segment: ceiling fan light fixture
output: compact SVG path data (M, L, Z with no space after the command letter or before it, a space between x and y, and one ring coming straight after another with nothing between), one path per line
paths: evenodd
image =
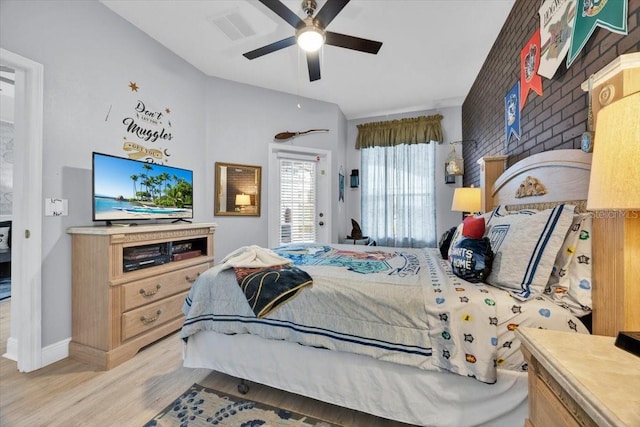
M309 81L312 82L320 79L320 56L319 51L325 43L332 46L373 54L377 54L383 43L343 34L325 32L326 28L351 0L325 0L321 9L315 14L317 7L317 0L302 0L302 10L306 13L306 18L302 18L281 0L258 0L265 6L295 29L295 35L266 45L243 54L247 59L252 60L297 44L301 50L305 53L307 65L309 72ZM287 4L294 0L286 0Z
M312 24L311 24L304 27L297 31L296 36L296 41L299 47L306 52L315 52L319 50L325 42L326 36L324 31L318 27Z

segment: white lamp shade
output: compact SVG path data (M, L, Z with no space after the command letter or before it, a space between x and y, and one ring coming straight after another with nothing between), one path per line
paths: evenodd
M297 34L296 39L297 43L300 47L302 49L307 52L316 52L321 48L325 41L325 35L323 31L316 27L311 25L308 25L300 30Z
M235 198L235 202L236 206L247 206L251 205L250 195L244 194L237 194Z
M587 205L587 210L640 210L640 92L637 92L602 108L599 112L597 117Z
M481 189L473 187L464 187L460 188L455 188L451 210L453 211L468 212L479 212L481 209Z

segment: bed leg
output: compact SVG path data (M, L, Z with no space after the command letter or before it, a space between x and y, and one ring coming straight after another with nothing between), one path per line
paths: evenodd
M244 379L240 379L240 382L237 387L238 392L243 395L247 394L249 390L249 384Z

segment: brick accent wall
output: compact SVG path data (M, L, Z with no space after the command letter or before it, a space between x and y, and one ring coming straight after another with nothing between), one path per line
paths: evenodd
M596 29L572 65L568 70L564 61L551 80L542 77L543 96L530 91L521 114L521 140L512 136L506 148L504 98L507 93L520 78L520 52L539 26L538 10L542 1L516 0L514 5L478 76L462 106L462 132L464 140L474 140L478 142L462 144L465 163L464 186L479 185L479 167L476 161L486 155L507 154L509 166L530 155L549 150L580 148L580 137L587 127L588 95L579 86L593 74L622 54L640 51L640 0L628 0L628 36L619 35L602 28Z
M244 169L240 167L228 167L227 174L227 210L232 211L236 208L235 201L236 194L249 194L252 206L256 206L256 182L255 171L252 169Z

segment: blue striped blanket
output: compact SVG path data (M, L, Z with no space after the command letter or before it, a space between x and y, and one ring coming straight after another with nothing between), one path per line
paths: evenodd
M496 346L495 304L483 286L462 281L447 271L437 249L390 248L338 245L297 245L274 249L279 256L292 260L294 265L310 275L314 285L303 288L296 297L280 305L263 318L257 317L238 284L233 270L217 265L200 276L190 291L183 308L186 318L180 335L185 339L200 331L213 331L226 334L255 334L268 339L285 340L305 345L366 355L377 359L429 370L445 370L490 383L496 382Z

